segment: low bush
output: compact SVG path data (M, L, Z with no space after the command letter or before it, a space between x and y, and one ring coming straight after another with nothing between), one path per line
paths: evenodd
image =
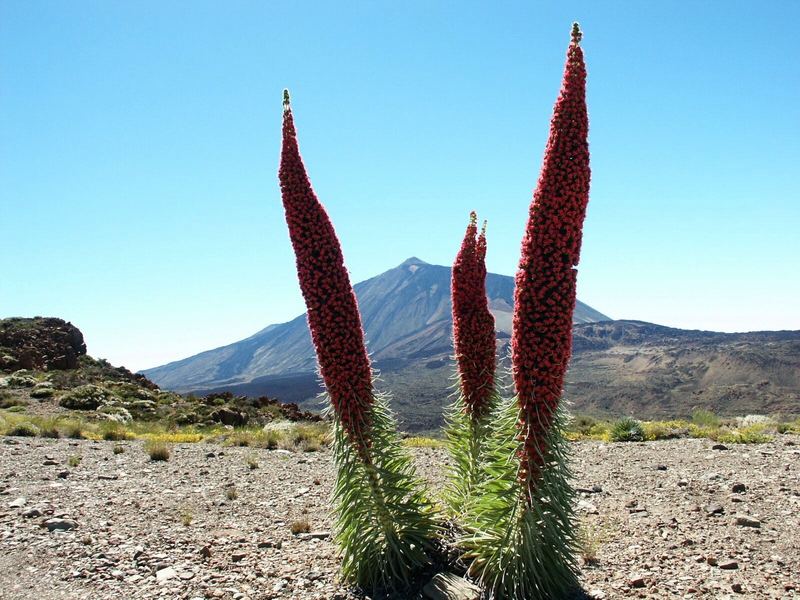
M625 417L615 422L610 431L610 440L616 442L633 442L645 440L645 433L641 423L635 419L629 417Z
M417 436L411 436L402 440L404 446L412 448L441 448L445 447L445 443L443 440L434 438Z
M696 408L692 413L692 423L698 426L710 428L718 428L720 425L720 419L714 413L709 410L701 408Z
M26 422L21 422L10 427L5 433L4 435L22 437L34 437L39 435L41 431L36 425Z

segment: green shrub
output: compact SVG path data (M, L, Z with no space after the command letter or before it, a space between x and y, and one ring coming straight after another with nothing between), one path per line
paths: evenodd
M650 441L684 438L689 436L689 424L684 421L654 421L641 423L644 431L645 440Z
M615 422L612 427L610 433L610 440L616 442L625 442L644 441L645 437L645 433L641 423L630 417L625 417Z
M700 427L717 428L720 426L720 420L714 413L709 410L701 408L696 408L692 414L692 422Z
M737 430L733 430L721 433L716 440L722 443L739 444L751 444L766 443L772 440L771 436L764 433L764 427L757 426L743 427Z
M776 427L779 434L800 434L800 418L790 421L779 422Z
M52 386L48 385L37 385L30 393L31 397L39 399L43 399L53 397L54 393Z
M592 417L585 415L574 415L570 421L569 424L568 430L579 434L582 436L589 436L592 429L597 423L597 420Z
M415 436L411 436L402 440L404 446L412 448L442 448L446 446L444 440L429 437Z
M12 426L6 431L6 435L10 436L25 437L34 437L40 434L41 430L35 425L31 423L23 422Z
M109 404L116 400L119 400L117 396L110 391L102 387L92 384L88 384L72 389L60 398L59 403L64 408L75 410L94 410L102 405Z

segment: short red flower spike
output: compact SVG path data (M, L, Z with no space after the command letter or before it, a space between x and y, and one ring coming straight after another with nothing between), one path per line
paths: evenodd
M368 443L369 409L373 401L372 372L364 341L364 336L356 299L344 261L340 245L329 217L313 191L300 154L288 94L284 91L283 137L279 174L283 203L291 241L295 252L297 269L301 290L307 306L307 317L322 376L334 409L349 437L358 443Z
M476 212L472 212L465 236L452 268L452 303L454 344L465 411L477 420L483 417L489 406L489 400L494 391L495 358L496 352L494 319L489 309L485 286L486 272L485 260L486 248L485 227L478 236Z
M586 72L580 43L581 33L576 23L568 51L562 87L555 106L541 172L530 209L516 281L512 342L513 376L521 412L519 429L526 448L522 451L520 476L524 481L540 467L543 442L560 399L572 345L572 321L576 298L576 279L582 236L582 229L588 200L590 179L588 136L588 119L585 95Z

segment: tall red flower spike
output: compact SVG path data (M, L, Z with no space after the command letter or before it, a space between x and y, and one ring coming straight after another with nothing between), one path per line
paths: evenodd
M485 228L478 236L476 212L472 212L465 236L452 268L452 300L454 344L465 411L477 420L484 415L494 388L495 358L495 332L494 319L489 309L485 286L486 273L485 258L486 249Z
M572 345L572 320L576 299L576 279L585 213L588 200L590 177L588 140L588 119L585 98L586 71L580 42L582 34L575 23L567 57L562 87L555 106L541 172L530 209L516 282L512 343L513 376L521 411L520 434L526 445L521 457L521 479L537 472L540 465L543 442L560 399Z
M364 336L356 299L343 258L341 248L332 224L323 206L316 197L308 177L299 151L288 92L284 91L283 135L279 174L283 203L291 241L296 255L296 263L300 287L307 306L307 317L322 376L334 409L349 437L361 443L368 443L369 409L373 401L372 372L364 341Z

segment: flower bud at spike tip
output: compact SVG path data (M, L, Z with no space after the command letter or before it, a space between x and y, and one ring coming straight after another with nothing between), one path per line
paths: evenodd
M579 45L582 40L583 34L581 30L578 22L574 22L572 26L571 39L573 44Z
M521 414L519 433L525 447L521 456L521 470L531 482L541 465L541 448L560 400L566 371L571 352L573 315L576 298L576 269L579 259L583 224L588 200L590 176L588 137L588 118L585 99L585 69L582 49L578 44L582 35L576 22L572 29L572 42L568 49L562 87L555 106L541 172L530 208L516 280L512 341L513 376Z

